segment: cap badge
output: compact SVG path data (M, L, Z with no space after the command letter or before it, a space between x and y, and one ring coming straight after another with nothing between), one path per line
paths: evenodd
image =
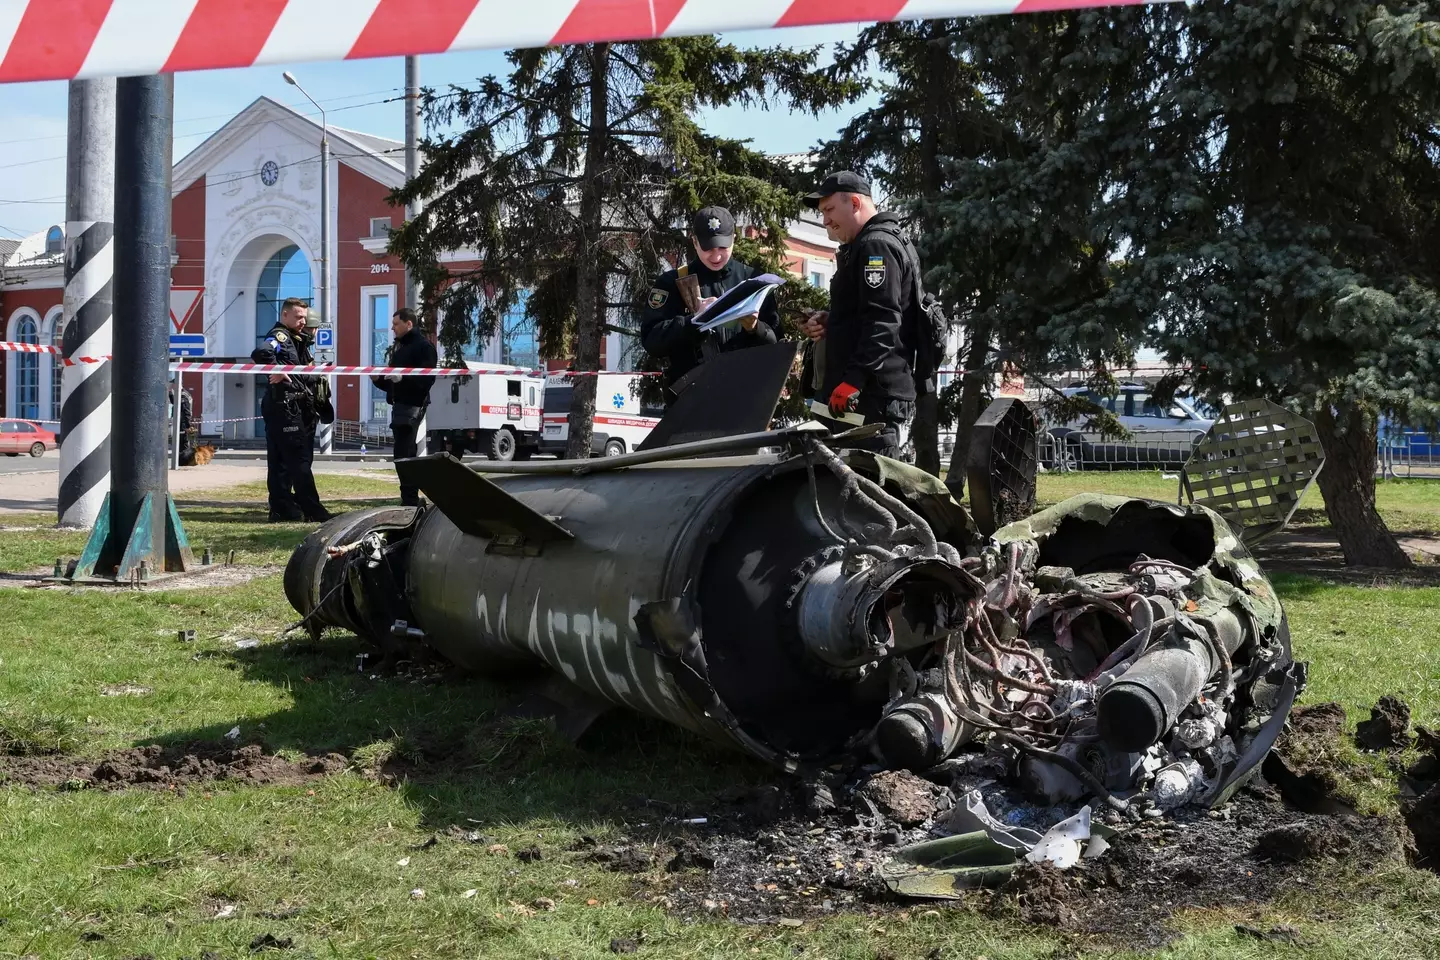
M721 222L719 218L711 216L707 222L708 228L713 231L718 231L721 226Z

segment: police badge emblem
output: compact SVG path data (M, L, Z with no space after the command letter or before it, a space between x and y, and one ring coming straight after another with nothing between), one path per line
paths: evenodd
M707 225L711 231L719 231L722 222L716 217L712 217L707 221Z
M882 256L872 256L867 259L863 275L866 284L873 289L878 289L883 283L885 271L885 264Z
M648 304L651 309L659 309L668 301L669 293L663 289L657 288L652 288L649 294Z

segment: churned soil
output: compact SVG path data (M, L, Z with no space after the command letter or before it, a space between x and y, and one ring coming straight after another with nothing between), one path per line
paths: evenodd
M148 745L109 752L98 758L85 759L63 754L35 756L0 756L0 783L45 788L72 789L96 788L110 790L131 788L169 790L223 782L264 785L299 785L347 768L350 760L336 753L294 761L266 753L259 745L235 745L211 742L198 742L172 746Z

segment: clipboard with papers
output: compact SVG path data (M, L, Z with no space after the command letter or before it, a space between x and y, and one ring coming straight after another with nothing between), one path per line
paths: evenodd
M827 404L818 400L810 399L807 404L812 417L835 422L843 423L850 426L863 426L866 422L865 417L858 413L848 411L838 416L831 412Z
M714 302L691 318L691 322L700 332L708 332L737 321L743 317L759 313L764 300L773 290L785 281L773 274L765 274L744 281L726 292Z

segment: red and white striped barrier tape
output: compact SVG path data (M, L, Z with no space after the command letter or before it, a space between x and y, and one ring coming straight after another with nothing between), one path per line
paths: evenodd
M262 375L277 373L315 375L415 376L420 375L453 377L472 376L565 376L570 377L597 376L602 373L635 376L659 376L659 371L572 371L516 370L512 368L486 368L470 369L450 367L398 367L351 365L306 366L233 362L178 361L170 363L169 368L172 372L231 373Z
M693 0L545 0L529 3L470 0L351 0L344 2L313 0L28 0L0 2L0 82L139 75L190 70L440 53L449 51L636 40L766 28L1052 10L1106 5L1107 0L816 0L765 0L740 4Z
M437 367L433 368L356 365L337 365L315 366L181 360L171 362L168 367L171 372L238 373L261 375L276 373L318 375L416 376L421 375L454 377L465 376L597 376L601 373L637 376L659 376L657 371L572 371L518 370L512 367L483 367L475 368ZM59 346L0 341L0 352L11 352L59 355L63 352ZM63 359L64 365L97 364L113 359L107 356L95 357L78 356Z

